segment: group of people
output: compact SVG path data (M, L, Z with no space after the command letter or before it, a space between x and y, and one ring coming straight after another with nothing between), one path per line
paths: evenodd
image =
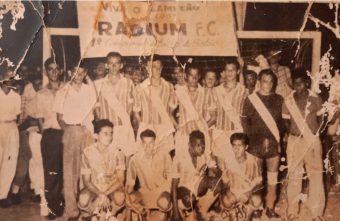
M278 199L279 169L283 163L288 167L287 184L288 220L296 220L299 216L299 197L302 192L302 178L306 172L310 183L307 204L314 220L322 220L325 203L323 176L322 145L319 137L325 114L320 97L309 90L310 80L306 73L280 66L277 59L269 58L269 65L257 73L253 70L243 70L236 58L226 59L223 72L219 75L214 69L205 69L192 63L174 68L175 86L162 77L163 62L161 56L153 55L147 64L147 78L142 80L142 74L131 81L131 75L124 73L123 57L117 52L111 52L106 57L106 62L97 68L98 76L94 81L88 76L88 68L83 61L74 65L70 81L64 82L60 80L60 68L53 58L47 59L44 64L48 79L48 84L41 89L41 78L35 77L26 85L21 99L13 89L13 71L8 70L1 81L0 100L2 106L0 113L0 207L10 207L8 199L17 200L22 181L17 179L20 156L27 157L19 151L19 143L27 142L30 149L29 173L32 186L42 201L46 200L48 211L45 215L51 220L61 216L69 220L78 220L80 216L91 219L101 217L114 221L119 213L125 221L137 218L147 221L150 209L159 211L165 220L179 221L191 218L195 220L206 220L213 214L228 216L232 219L254 220L260 218L263 212L270 218L281 218L274 206Z

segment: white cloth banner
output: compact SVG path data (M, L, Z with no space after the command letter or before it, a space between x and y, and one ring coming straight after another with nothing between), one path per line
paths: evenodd
M237 40L234 28L234 22L231 2L210 2L206 1L200 2L153 2L105 1L99 2L77 1L81 51L83 57L103 57L111 51L117 51L126 56L132 56L149 55L153 53L164 55L188 55L221 56L237 56Z

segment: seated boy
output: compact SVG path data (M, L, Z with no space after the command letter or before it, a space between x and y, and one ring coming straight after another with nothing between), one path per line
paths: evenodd
M113 133L113 125L107 118L94 122L94 130L97 142L90 146L84 149L82 156L81 171L82 176L85 187L80 192L78 205L81 210L93 215L97 213L113 214L112 215L114 221L114 216L117 211L124 206L125 199L125 195L123 190L125 165L123 152L118 148L112 145Z
M260 218L261 214L260 208L262 203L261 197L259 191L261 189L262 181L262 177L257 158L254 156L246 152L249 142L248 136L244 133L235 133L231 135L230 140L237 164L235 165L228 165L228 161L220 161L219 164L223 172L222 178L224 183L228 184L230 188L230 192L225 195L222 201L222 206L227 209L238 203L248 204L247 209L247 217L253 219Z
M181 152L176 152L173 164L173 175L171 188L172 192L173 214L172 221L177 221L182 220L179 210L178 199L182 205L182 210L192 210L196 220L203 220L203 217L206 216L210 206L215 202L220 193L224 192L220 176L221 178L221 170L217 167L216 162L212 157L206 159L204 155L205 147L205 138L203 133L198 130L190 132L189 139L189 148L185 149ZM211 199L205 199L206 195ZM204 200L204 203L200 203L200 200Z
M142 148L130 159L127 174L127 182L126 186L129 197L127 200L127 206L136 212L142 212L140 211L136 211L136 208L157 209L163 212L168 212L171 208L170 186L170 182L169 178L171 171L172 162L169 153L159 148L155 145L156 135L154 131L148 129L139 134L142 142ZM134 188L137 177L139 181L139 189L134 192Z

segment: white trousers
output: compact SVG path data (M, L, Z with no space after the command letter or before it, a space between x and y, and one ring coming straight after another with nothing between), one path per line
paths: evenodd
M37 194L43 196L44 194L44 176L42 160L41 149L41 143L40 145L42 135L34 131L30 131L32 132L29 132L29 145L32 155L32 156L29 162L29 174L31 182L31 188L34 189L35 194Z
M15 175L17 161L19 149L19 135L17 126L14 121L10 123L0 123L0 199L6 199L11 186L11 184Z

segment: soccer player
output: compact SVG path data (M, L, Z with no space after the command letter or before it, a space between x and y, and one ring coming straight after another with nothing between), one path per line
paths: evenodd
M148 129L139 134L142 142L142 149L133 156L130 160L127 173L127 190L130 196L132 203L137 203L141 206L148 209L154 209L156 208L162 212L168 212L171 208L170 184L171 182L171 170L172 162L169 153L158 147L155 142L156 138L156 134L151 130ZM140 188L134 192L134 187L138 176Z
M178 128L176 132L175 138L176 148L180 149L187 146L189 135L193 130L199 130L203 132L205 136L205 147L209 154L211 152L210 143L211 145L211 140L209 132L209 128L216 122L216 106L211 96L211 91L204 88L199 85L200 74L200 70L198 66L194 65L189 65L186 69L187 83L183 86L176 86L176 92L177 98L179 105L179 119ZM211 117L206 123L204 117L208 112Z
M136 101L136 94L134 84L131 80L125 77L121 72L123 67L122 56L117 52L110 52L106 58L106 66L108 70L107 76L102 80L95 82L98 95L99 104L99 108L96 108L98 119L108 119L115 125L113 142L122 149L125 155L129 156L135 152L135 138L133 129L130 118L133 110L133 106Z
M230 162L226 161L219 162L219 165L223 173L222 177L223 181L229 185L230 191L233 195L228 194L224 200L229 202L228 205L232 205L238 202L249 205L247 207L247 216L253 218L259 218L262 214L260 208L262 203L261 196L259 191L262 185L262 177L261 170L258 163L259 159L245 151L248 149L249 141L248 136L244 133L235 133L231 135L230 140L237 163L234 165L230 165Z
M294 88L294 92L285 98L282 114L289 132L287 147L288 179L287 195L288 197L288 213L291 220L298 219L298 196L301 192L302 186L302 178L305 167L309 181L309 191L307 204L312 214L312 220L322 220L322 216L325 204L325 197L323 181L323 175L322 146L319 136L320 128L323 116L322 99L307 89L310 84L310 80L306 73L295 69L292 76Z
M97 141L83 150L81 162L81 173L85 187L80 191L78 205L81 210L92 216L107 214L110 212L112 217L115 217L117 211L125 205L125 195L123 190L125 177L124 175L125 169L125 162L124 155L121 149L112 144L113 138L113 125L108 119L101 119L103 120L94 121L94 131ZM93 214L97 212L100 214Z
M203 133L198 130L190 132L189 139L188 148L175 153L175 157L173 163L173 171L171 188L173 209L172 220L175 221L181 220L181 216L179 210L181 205L181 209L185 210L192 209L197 219L199 220L206 215L208 209L216 200L220 193L222 193L221 170L217 167L216 160L212 157L207 159L204 155L205 149L205 138ZM205 198L205 203L199 204L202 206L198 206L200 201L206 196L209 198Z
M282 109L283 98L279 95L274 93L273 89L276 82L276 77L271 70L267 69L261 71L259 75L260 87L259 91L252 94L246 99L243 110L242 119L242 124L245 132L250 138L250 145L247 151L251 154L261 159L260 165L262 165L263 160L266 164L268 181L266 200L266 215L271 218L278 218L279 216L274 209L274 204L277 197L276 192L276 186L278 182L278 172L280 160L280 139L283 132Z
M161 76L163 65L160 56L154 55L148 63L148 78L139 85L137 87L138 98L134 108L136 120L138 118L139 125L138 134L147 129L153 130L156 134L156 139L157 145L169 151L174 149L174 144L173 133L178 125L173 114L174 111L177 105L176 97L173 85L165 80Z
M212 141L213 139L212 150L213 154L217 156L222 156L228 158L228 160L232 161L236 163L233 155L232 148L229 141L230 136L235 132L239 132L243 131L240 118L243 106L245 100L248 95L248 91L242 84L238 82L238 78L240 74L240 65L236 58L231 58L226 60L224 74L225 72L225 82L217 87L213 88L212 93L212 98L214 99L217 109L217 115L215 127L212 132Z

